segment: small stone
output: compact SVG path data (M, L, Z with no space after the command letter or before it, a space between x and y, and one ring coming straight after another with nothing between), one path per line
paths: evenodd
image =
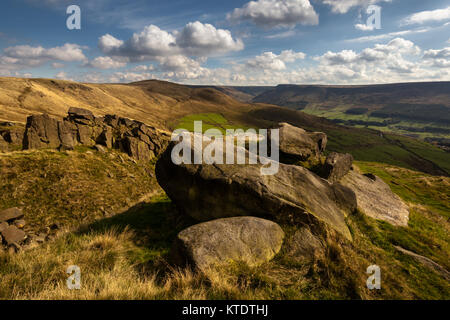
M0 222L4 222L23 217L24 214L23 214L22 210L16 207L12 208L10 208L0 211Z
M9 245L13 243L19 243L25 240L26 236L25 232L21 230L14 226L8 226L4 231L3 229L2 234L6 243Z
M14 221L14 224L17 228L22 229L25 227L26 223L26 221L22 219Z

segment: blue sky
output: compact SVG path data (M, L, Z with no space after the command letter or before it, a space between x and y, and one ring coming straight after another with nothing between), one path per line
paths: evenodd
M189 84L272 85L281 83L360 84L394 82L450 80L450 0L284 0L226 1L204 0L172 1L68 0L3 0L0 4L0 76L37 77L64 79L87 82L130 82L153 78ZM68 5L78 5L81 10L81 30L67 30L66 21L69 16L66 12ZM381 7L381 29L375 29L366 23L368 16L367 9L371 4Z

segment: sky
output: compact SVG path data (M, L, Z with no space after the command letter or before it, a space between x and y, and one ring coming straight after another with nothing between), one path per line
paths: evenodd
M257 0L253 1L229 0L225 1L207 0L134 0L1 0L0 5L0 76L64 79L92 83L125 83L150 79L158 79L187 84L230 85L326 84L344 85L426 81L450 81L450 0ZM80 10L80 29L68 28L67 22L75 23L74 11L67 12L69 5L76 5Z

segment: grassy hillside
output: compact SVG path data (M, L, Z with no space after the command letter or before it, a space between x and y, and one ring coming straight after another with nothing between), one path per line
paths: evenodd
M192 113L209 112L224 112L235 118L238 114L253 109L252 105L239 102L216 90L208 88L194 88L161 81L152 80L128 84L85 84L67 81L43 79L0 78L0 121L12 121L25 123L27 115L45 112L52 116L60 118L67 115L67 111L71 106L83 108L90 110L96 115L113 114L138 120L163 128L172 120Z
M345 86L283 85L267 90L253 98L253 102L268 103L288 107L295 110L301 110L309 114L324 117L332 120L337 123L358 127L366 127L386 132L405 134L423 139L438 141L450 138L450 82L435 82L433 83L413 83L361 86Z
M329 241L327 255L312 262L298 262L283 250L271 261L257 268L250 269L242 265L235 265L203 275L194 273L187 269L173 269L167 262L167 256L176 233L194 222L178 213L170 201L154 183L152 164L137 164L121 153L101 154L89 149L81 149L69 153L45 151L18 152L0 155L1 166L0 181L0 207L20 205L25 207L25 217L33 228L38 228L50 222L59 221L64 227L54 239L40 246L14 254L0 251L0 298L5 299L285 299L450 299L450 285L435 271L395 249L397 245L429 258L449 269L449 223L450 201L448 193L450 178L435 177L401 168L368 162L358 162L361 171L376 173L388 183L398 195L410 204L412 211L408 227L394 227L359 213L347 218L354 239L353 243ZM366 268L373 264L380 265L382 272L382 290L370 292L366 287ZM68 290L66 286L66 268L71 265L79 265L82 273L82 290ZM288 237L297 229L291 225L282 225Z

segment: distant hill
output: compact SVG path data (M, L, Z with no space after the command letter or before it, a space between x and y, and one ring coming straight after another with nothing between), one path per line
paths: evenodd
M296 110L301 110L309 114L327 118L337 123L357 127L365 127L385 132L391 132L418 138L429 141L439 143L443 148L447 148L450 140L450 82L422 82L420 83L408 83L373 85L343 86L309 85L279 85L275 87L225 87L221 90L228 94L227 90L232 92L232 96L240 100L284 106ZM236 91L245 96L243 100ZM250 101L249 95L254 95Z
M24 124L28 115L46 113L57 118L65 117L70 106L90 109L95 115L113 114L137 120L164 129L175 129L179 125L188 126L189 121L210 119L208 125L216 123L221 127L238 128L268 128L280 122L286 122L310 130L326 132L329 138L329 151L346 152L352 153L356 160L379 162L422 171L435 175L450 175L450 154L428 143L398 135L382 133L371 128L353 128L340 125L326 119L290 108L282 107L271 104L256 102L259 98L251 98L255 102L248 103L236 100L237 96L252 96L257 94L261 97L271 92L297 86L261 87L224 87L188 86L156 80L150 80L127 84L90 84L47 79L0 78L0 123L6 121ZM435 88L435 95L429 99L443 104L445 94ZM321 96L320 91L327 87L308 88L318 100ZM354 89L347 87L342 87L344 91ZM347 99L352 98L349 92Z

